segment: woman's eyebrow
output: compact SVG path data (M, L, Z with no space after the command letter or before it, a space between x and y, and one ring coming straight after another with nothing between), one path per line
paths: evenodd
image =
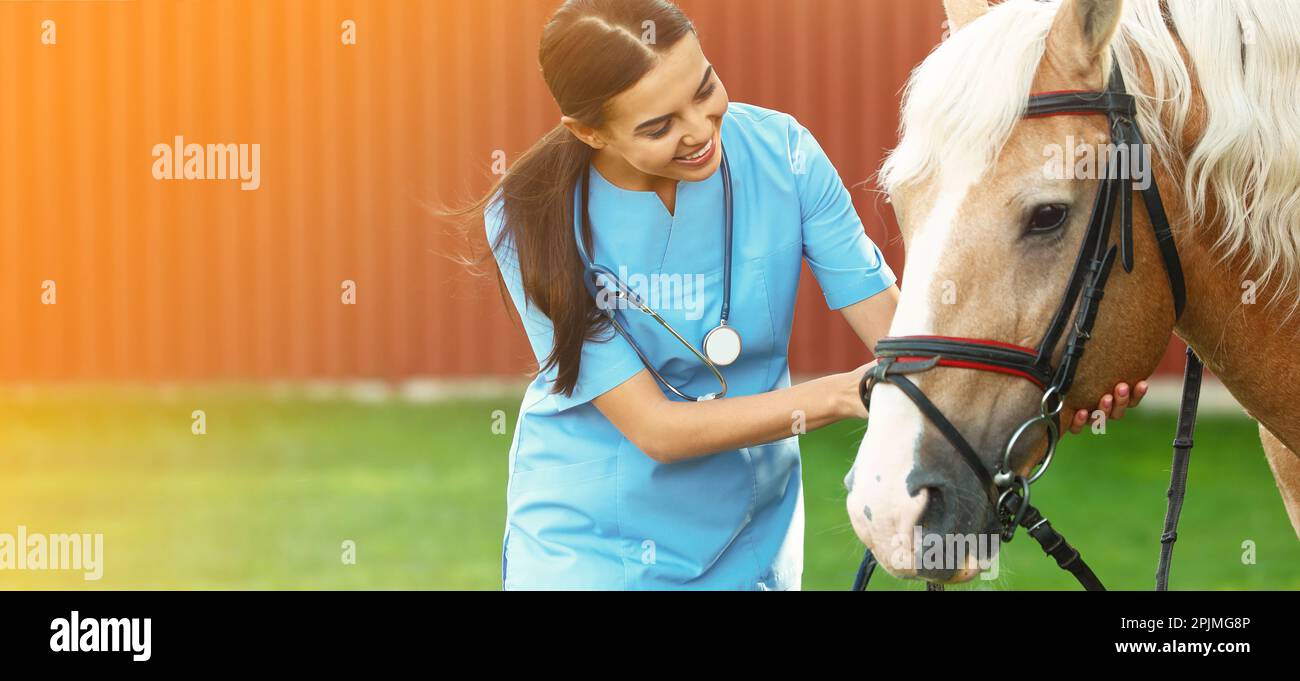
M670 118L673 114L666 114L645 121L637 126L633 132L635 133L658 126ZM706 70L702 79L696 91L697 95L702 92L710 80L713 73L713 66L709 65Z

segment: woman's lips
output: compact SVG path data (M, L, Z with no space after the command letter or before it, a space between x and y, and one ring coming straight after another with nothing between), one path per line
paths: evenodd
M705 146L693 153L698 155L693 158L681 157L675 157L673 162L690 167L699 167L708 163L714 154L717 146L715 137L707 142Z

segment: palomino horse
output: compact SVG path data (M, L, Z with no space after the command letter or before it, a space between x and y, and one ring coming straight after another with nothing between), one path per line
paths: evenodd
M1149 150L1147 173L1160 187L1186 280L1186 309L1177 317L1164 263L1146 211L1135 201L1131 273L1116 266L1060 416L1060 426L1079 408L1089 408L1117 382L1134 383L1153 372L1173 331L1190 345L1259 424L1262 443L1291 521L1300 530L1300 336L1296 314L1300 270L1300 25L1300 5L1286 0L1064 0L1058 3L1010 0L991 9L985 0L945 0L952 35L917 68L906 88L900 141L879 175L899 219L907 251L906 279L890 335L988 339L1018 346L1036 347L1065 293L1103 174L1145 169L1107 167L1110 132L1105 115L1023 117L1029 94L1104 90L1115 66L1137 101L1137 122ZM980 484L951 443L898 387L881 381L870 394L870 422L848 480L847 510L856 533L891 574L943 583L966 582L981 571L975 555L950 556L946 565L916 564L918 536L934 533L990 537L1001 525ZM911 376L916 386L951 422L990 470L996 470L1013 431L1039 413L1042 391L1018 376L941 366ZM1038 431L1016 442L1016 472L1026 476L1047 454L1047 434ZM1092 146L1097 163L1074 164Z

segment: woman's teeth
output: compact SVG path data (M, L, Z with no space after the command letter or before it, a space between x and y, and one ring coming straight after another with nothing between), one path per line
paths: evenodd
M690 155L679 157L680 159L689 161L698 159L710 151L714 142L711 139L708 143L698 151Z

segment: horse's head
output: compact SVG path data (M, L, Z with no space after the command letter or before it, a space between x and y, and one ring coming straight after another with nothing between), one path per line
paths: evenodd
M881 180L899 219L907 251L904 287L889 335L984 339L1037 349L1064 298L1087 231L1111 139L1106 114L1023 117L1030 93L1105 89L1123 6L1118 0L1066 0L1058 5L1012 0L990 11L985 0L946 0L952 34L913 74L904 103L902 139L882 169ZM848 510L856 532L891 574L948 582L967 581L979 572L975 555L947 556L941 567L913 563L923 548L915 544L917 528L931 549L948 550L954 546L930 538L992 536L1000 524L980 481L952 444L898 387L881 381L871 394L869 427L849 478ZM1174 320L1173 297L1147 213L1135 198L1133 272L1115 262L1093 332L1059 417L1062 428L1077 408L1090 408L1119 381L1134 382L1151 374L1165 348ZM1043 389L1021 376L942 365L908 377L962 434L990 472L998 468L1014 430L1040 413ZM1047 452L1047 427L1038 427L1019 439L1012 453L1013 469L1024 476ZM1132 166L1135 189L1154 179L1150 156ZM1075 163L1086 144L1100 163L1092 169ZM1065 337L1052 347L1052 367L1059 364ZM1118 245L1119 228L1107 237Z

